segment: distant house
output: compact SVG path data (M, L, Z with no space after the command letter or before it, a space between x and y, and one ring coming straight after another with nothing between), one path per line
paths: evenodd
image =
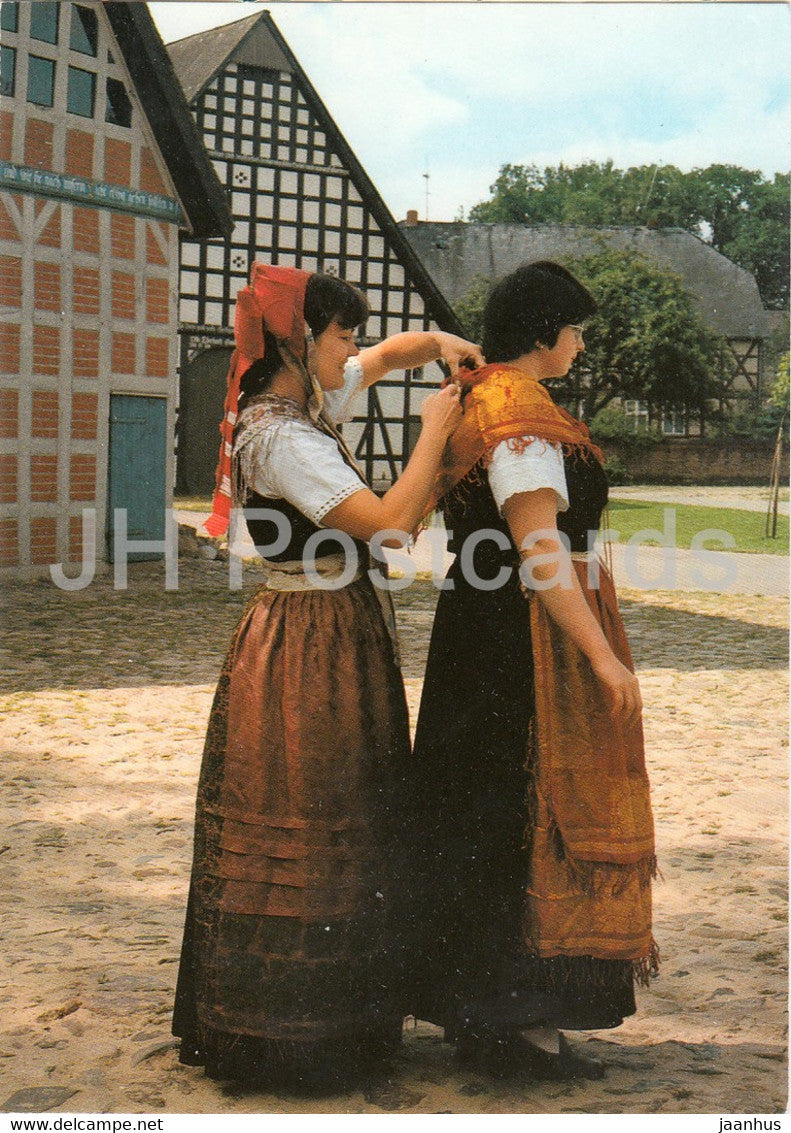
M221 235L231 224L226 198L206 155L167 54L145 4L86 2L3 3L0 126L0 248L2 289L0 379L0 566L21 573L36 573L51 563L81 562L84 512L95 517L97 559L104 560L113 544L115 509L126 509L129 540L161 540L165 507L171 502L174 473L173 441L176 405L178 236L181 231L202 237Z
M605 247L634 250L652 262L681 276L707 326L725 338L730 383L723 393L721 407L731 411L739 404L757 407L764 396L767 379L763 372L763 357L770 330L769 312L764 309L754 277L697 237L682 229L617 228L594 229L555 225L532 227L518 225L418 222L413 213L401 228L449 303L453 304L463 297L476 277L499 278L526 262L543 259L556 260L591 254ZM684 408L662 414L662 430L669 435L686 435L695 428ZM637 426L647 420L650 408L645 402L627 401L624 407Z
M227 367L232 347L233 306L255 259L333 273L362 288L372 307L365 334L369 343L401 330L459 329L458 320L389 211L269 14L265 11L167 45L214 168L225 187L234 218L233 232L223 239L186 238L182 243L180 284L181 394L178 429L178 484L181 492L209 492L213 483ZM398 474L414 442L420 404L427 391L420 370L378 384L360 404L360 416L343 431L372 480L386 483ZM426 370L439 380L438 368Z

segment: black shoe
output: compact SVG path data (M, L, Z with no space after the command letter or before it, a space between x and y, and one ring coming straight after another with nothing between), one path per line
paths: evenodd
M500 1077L526 1073L531 1079L548 1081L599 1080L605 1076L605 1066L599 1061L575 1052L561 1033L559 1037L559 1049L557 1053L547 1051L531 1042L522 1035L511 1035L499 1044L497 1049L489 1049L488 1068Z
M605 1076L605 1067L601 1061L580 1054L573 1050L564 1036L559 1034L559 1049L557 1053L549 1053L521 1036L518 1046L521 1057L522 1066L534 1077L546 1080L565 1081L580 1079L599 1080Z

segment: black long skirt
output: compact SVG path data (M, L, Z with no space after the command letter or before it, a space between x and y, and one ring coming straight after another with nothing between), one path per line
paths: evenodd
M533 666L528 604L520 591L515 569L506 585L489 591L472 587L463 577L457 558L447 577L454 587L441 593L434 622L413 756L405 792L410 798L409 842L411 866L404 904L404 923L409 925L412 1003L413 1014L444 1027L448 1041L462 1033L504 1033L540 1024L572 1029L614 1028L635 1011L632 963L588 957L538 958L526 942L523 895L528 881L532 787L529 738L533 714Z

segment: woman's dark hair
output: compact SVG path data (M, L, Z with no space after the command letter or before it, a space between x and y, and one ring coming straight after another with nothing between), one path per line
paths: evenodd
M351 329L365 322L369 313L367 300L363 293L350 284L334 276L316 273L308 281L305 294L304 307L305 319L315 339L325 330L334 320L344 329Z
M365 295L352 285L334 276L317 273L310 276L306 286L304 305L305 321L315 339L335 320L343 329L351 329L366 321L368 314L368 304ZM243 407L249 397L262 392L283 364L276 338L266 329L264 335L264 357L253 363L243 375L240 382L239 409Z
M540 261L523 265L497 283L492 290L485 306L482 351L488 363L512 361L542 344L552 349L563 326L579 324L597 310L597 303L580 282L562 266L549 261Z

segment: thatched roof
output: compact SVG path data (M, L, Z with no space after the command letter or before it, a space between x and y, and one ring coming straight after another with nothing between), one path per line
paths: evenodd
M701 316L712 329L729 338L761 338L769 335L769 324L754 277L699 238L682 229L617 228L595 229L558 225L530 227L518 225L421 222L415 225L401 224L404 233L451 305L465 294L476 275L496 279L516 269L521 264L539 259L566 260L608 248L632 249L663 268L678 273L697 302Z

